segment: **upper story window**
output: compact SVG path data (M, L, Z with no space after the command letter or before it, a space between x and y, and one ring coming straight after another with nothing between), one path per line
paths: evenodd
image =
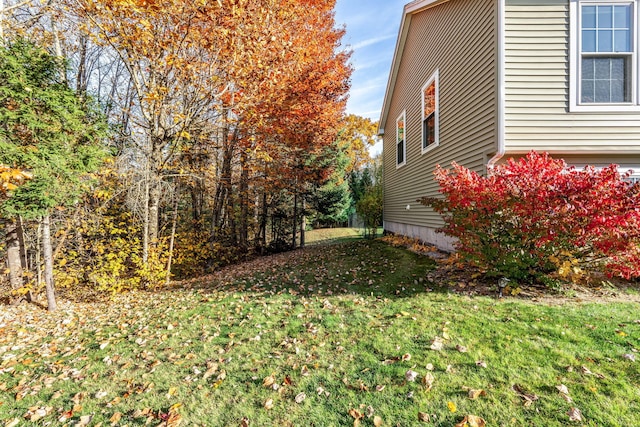
M439 104L438 71L436 71L422 88L422 154L437 146L439 142Z
M581 9L581 103L627 103L632 101L632 78L633 62L632 37L633 33L632 22L632 13L633 9L631 4L616 5L593 4L582 4Z
M406 140L405 131L406 115L406 111L402 111L404 112L397 118L396 123L396 151L397 167L403 166L406 162Z
M571 44L573 52L571 59L571 111L633 111L640 110L639 100L638 67L638 45L640 40L638 34L638 0L617 1L571 0Z

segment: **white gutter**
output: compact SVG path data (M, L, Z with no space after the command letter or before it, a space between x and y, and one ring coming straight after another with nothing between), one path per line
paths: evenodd
M498 98L497 119L497 152L489 161L487 165L487 170L490 175L496 163L505 155L505 135L506 131L505 124L505 83L506 65L505 32L505 8L506 10L505 0L498 0L498 75L497 94Z

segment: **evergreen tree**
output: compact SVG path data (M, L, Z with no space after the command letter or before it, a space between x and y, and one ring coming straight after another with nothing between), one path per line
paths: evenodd
M71 89L63 78L65 70L63 61L27 40L19 39L0 46L0 163L10 167L28 171L32 178L16 189L0 208L0 215L16 224L16 217L39 220L42 226L43 257L45 262L45 278L49 310L54 310L56 306L52 275L53 267L49 216L54 208L75 204L86 187L88 174L97 170L105 153L100 141L106 130L105 122L90 98Z

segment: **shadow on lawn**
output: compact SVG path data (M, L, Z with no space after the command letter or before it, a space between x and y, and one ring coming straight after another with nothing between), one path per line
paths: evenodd
M344 294L356 294L389 298L407 298L419 293L445 290L426 280L426 275L437 267L435 261L427 256L417 254L402 248L393 247L379 240L347 239L340 239L342 243L317 245L285 253L263 257L242 264L226 267L211 275L192 280L177 283L166 290L197 290L201 292L243 292L267 295L284 294L298 295L306 297L317 296L321 297Z

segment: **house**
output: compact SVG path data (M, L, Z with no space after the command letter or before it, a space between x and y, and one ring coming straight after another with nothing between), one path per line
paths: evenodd
M438 214L416 202L421 196L437 196L439 188L432 175L436 165L448 166L453 161L485 175L494 165L512 157L517 158L532 150L545 151L578 167L588 164L602 166L614 163L640 177L640 0L416 0L405 6L379 125L379 133L383 139L384 181L384 227L386 231L419 238L445 249L452 249L452 241L436 231L443 223Z

